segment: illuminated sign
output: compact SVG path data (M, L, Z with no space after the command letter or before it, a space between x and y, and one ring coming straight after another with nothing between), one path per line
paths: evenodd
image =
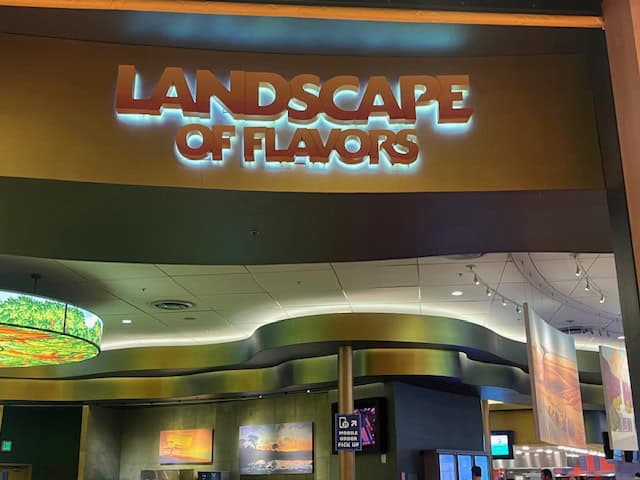
M288 80L276 73L231 71L226 79L221 79L210 70L196 70L194 78L188 78L183 68L167 67L151 91L142 94L139 75L133 65L119 65L115 104L116 114L121 121L145 122L164 121L170 115L178 115L179 123L174 144L177 157L187 164L197 166L203 163L223 165L230 155L240 156L243 167L283 167L297 165L325 168L333 164L348 168L409 168L417 165L422 156L417 127L421 118L427 118L432 128L457 133L466 131L470 126L473 109L466 105L469 86L469 75L419 75L401 76L393 83L383 76L372 76L363 84L357 76L341 75L322 81L317 75L301 74Z

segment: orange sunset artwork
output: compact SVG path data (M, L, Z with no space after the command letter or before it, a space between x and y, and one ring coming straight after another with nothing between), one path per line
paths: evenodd
M160 432L159 454L160 458L160 464L193 464L212 463L213 439L213 429L193 429L191 430L166 430Z

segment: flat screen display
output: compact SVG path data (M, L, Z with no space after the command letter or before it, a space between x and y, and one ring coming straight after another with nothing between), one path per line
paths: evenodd
M483 455L474 456L474 461L475 465L481 468L482 474L481 480L489 480L490 476L490 473L488 461L488 457Z
M491 454L494 459L513 459L513 444L514 435L513 431L491 431Z
M197 476L197 480L222 480L222 476L221 472L198 472Z
M456 475L456 464L455 455L451 454L439 454L439 464L440 480L457 480Z
M472 480L472 474L471 470L473 466L472 455L457 455L458 475L458 480Z
M370 399L363 399L354 401L354 408L353 412L361 415L362 422L361 427L361 432L363 452L369 452L384 453L386 450L386 428L386 403L384 398L374 398ZM337 413L337 404L332 405L333 414Z

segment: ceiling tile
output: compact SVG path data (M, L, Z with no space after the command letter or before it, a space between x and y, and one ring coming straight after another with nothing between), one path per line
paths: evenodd
M285 264L263 265L247 265L246 269L253 273L266 273L281 272L302 271L331 270L331 265L328 263L311 263L307 264Z
M116 315L110 314L101 316L104 324L104 336L119 335L136 335L141 333L157 331L164 331L164 325L156 320L148 314L138 312L131 314L120 314ZM131 324L123 324L121 320L131 320Z
M477 255L455 256L444 256L422 257L418 259L419 264L450 263L462 265L485 263L483 262L496 263L505 262L508 257L508 253L488 253L490 254Z
M348 313L352 312L351 307L347 306L302 306L300 307L293 307L286 310L289 317L295 317L317 315L336 313Z
M418 286L418 274L416 265L378 266L359 266L351 264L342 265L336 264L335 266L336 272L341 283L345 290L357 288L397 287Z
M563 294L569 296L576 292L583 291L585 283L582 281L574 278L573 280L563 281L551 282L551 286Z
M352 305L369 304L376 304L380 305L387 304L419 303L419 289L416 287L392 287L390 288L352 289L345 292L349 300Z
M202 275L232 274L237 273L247 273L247 269L241 265L225 265L221 266L199 265L172 265L160 264L156 266L169 276L179 276Z
M588 275L594 279L605 278L616 278L617 274L615 264L615 260L613 256L599 256L588 269Z
M320 292L311 292L307 293L303 292L278 292L274 293L274 297L282 307L287 308L303 306L328 305L348 305L348 301L342 291L336 290L338 291Z
M498 294L494 297L498 297L493 300L497 301L499 297L503 296L513 301L522 303L531 299L529 295L531 288L529 284L525 283L508 283L506 284L500 284L498 288ZM486 291L485 294L486 297Z
M365 303L352 306L352 312L363 313L385 313L408 314L416 315L420 313L420 305L417 303L400 303L392 304L394 303L374 304L376 303L366 304Z
M145 278L121 280L111 280L100 282L104 287L115 296L145 311L150 312L158 311L155 307L151 306L151 302L162 300L182 300L194 303L199 308L203 307L197 303L196 298L169 277L164 276L159 278Z
M216 336L229 336L231 328L229 324L223 317L212 311L198 312L184 311L186 312L180 312L162 313L154 314L155 318L166 326L168 333L180 332L189 334L196 337L201 336L205 337Z
M490 302L489 300L484 300L480 301L470 301L448 302L431 302L422 304L422 309L424 313L456 316L457 315L482 314L486 314L489 312Z
M464 265L460 264L446 263L448 264L424 264L420 265L420 283L422 286L447 285L458 285L473 284L474 276L473 272ZM495 287L500 279L504 267L504 263L484 263L480 264L474 264L474 270L482 282L487 283L493 287Z
M485 289L472 283L470 285L450 286L425 286L421 287L421 300L424 303L439 302L450 302L476 300L483 300L487 298ZM460 291L464 294L460 296L451 295L455 291Z
M277 305L273 298L267 293L241 293L239 294L233 294L211 295L199 296L199 303L204 304L216 310L224 310L251 307L276 307Z
M144 278L152 278L163 277L164 273L154 265L150 264L115 263L105 262L93 262L61 260L59 262L87 280L92 280L96 281Z
M574 308L568 305L563 305L553 317L550 321L554 326L559 327L563 327L571 325L576 326L581 326L585 321L585 316L589 321L591 316L582 311Z
M519 283L527 281L522 274L513 262L509 261L505 263L504 269L501 275L500 280L500 284L509 283Z
M100 298L99 300L95 300L85 306L88 309L92 312L101 317L105 315L128 315L141 313L140 309L128 303L116 298L117 297L110 296L110 298Z
M275 306L271 307L254 307L246 306L231 309L221 310L216 310L217 313L229 323L235 325L240 326L247 325L252 326L265 324L280 320L288 316L286 312L280 307Z
M330 291L340 290L340 286L332 270L312 270L308 271L275 272L265 273L258 273L254 274L255 280L266 290L273 293L278 292L295 292Z
M76 282L84 280L83 277L69 269L55 260L16 256L4 255L0 255L0 271L2 275L10 275L16 278L23 276L28 286L28 290L32 290L33 286L33 280L30 276L34 273L40 274L41 278L39 284L45 281L52 281L55 279L59 279Z
M251 274L247 273L245 274L211 275L189 276L176 276L172 278L190 292L197 296L244 293L263 293L264 291L262 287L256 283Z
M417 265L417 258L408 258L406 259L399 259L379 260L373 261L351 262L334 262L333 264L334 268L339 269L350 268L354 267L363 268L397 266Z

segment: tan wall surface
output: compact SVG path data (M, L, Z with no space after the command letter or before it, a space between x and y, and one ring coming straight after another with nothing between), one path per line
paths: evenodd
M0 114L0 176L52 179L105 183L247 190L362 192L427 191L479 191L602 188L601 169L590 87L583 59L577 56L538 56L475 58L389 58L248 54L108 44L4 35L0 36L2 110ZM465 133L455 135L434 130L432 116L419 118L417 128L422 157L414 171L400 171L332 168L321 171L303 165L285 169L243 168L239 156L228 158L224 165L187 166L174 157L174 140L181 121L176 119L137 125L117 120L113 105L118 64L135 64L151 90L165 66L179 66L192 73L199 68L226 74L230 69L275 72L289 79L300 73L315 73L325 80L334 75L357 75L363 81L373 75L385 74L390 81L400 75L469 74L471 82L469 104L474 110L471 128Z

